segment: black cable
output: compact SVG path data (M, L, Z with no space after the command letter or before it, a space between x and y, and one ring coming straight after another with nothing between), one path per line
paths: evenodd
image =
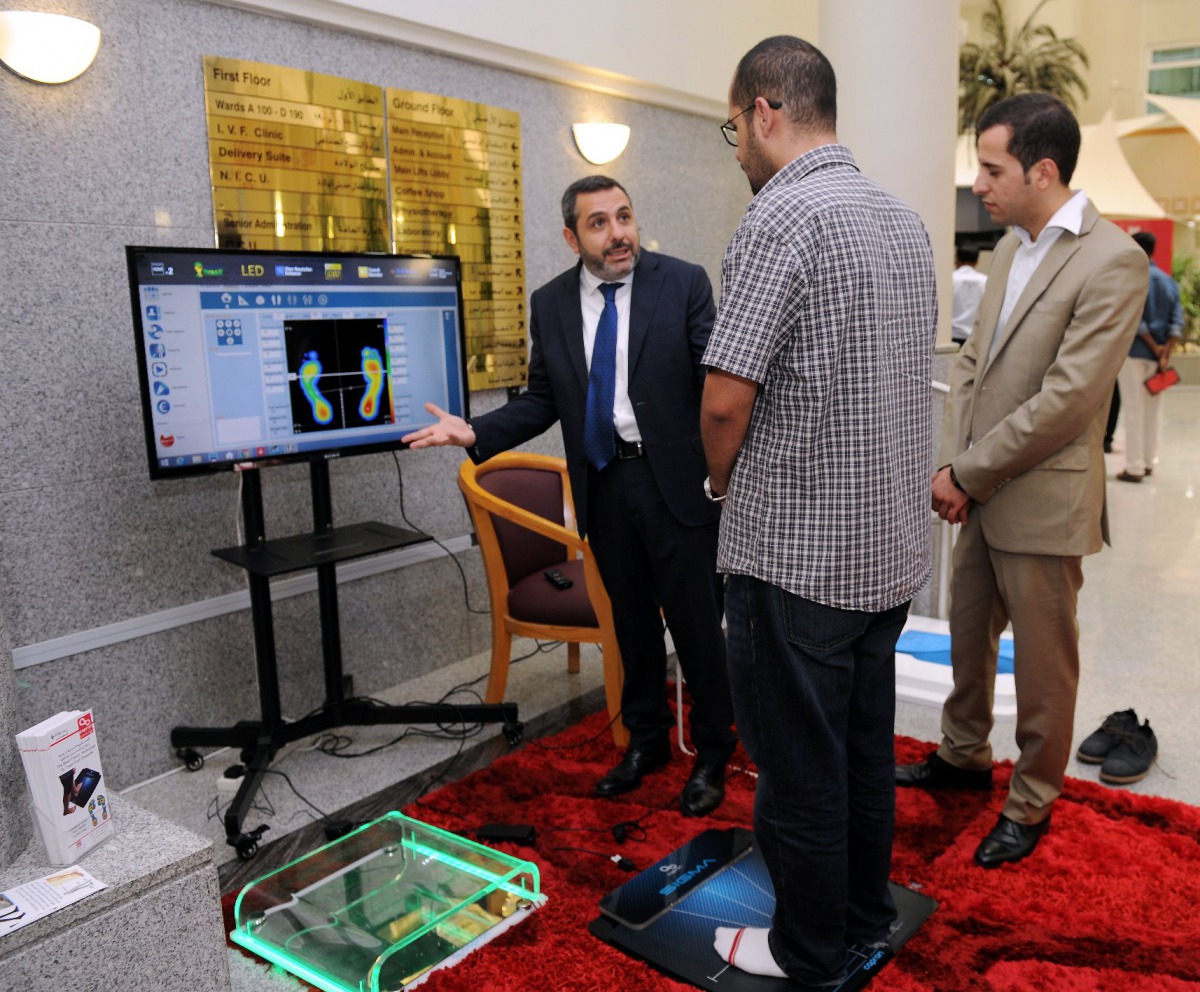
M624 872L634 872L638 870L635 863L621 855L608 855L602 852L578 847L566 846L557 846L549 849L546 853L557 851L571 851L600 857L614 864Z
M421 796L417 797L418 803L420 798L432 792L442 782L447 779L458 760L462 755L466 739L465 737L460 740L458 750L451 757L441 772L433 779L424 786Z
M618 844L623 843L627 840L643 841L649 837L641 822L653 814L675 808L678 799L672 798L667 804L647 809L643 814L635 819L620 821L607 827L560 827L541 830L543 836L555 833L566 832L601 833L611 834Z
M452 551L436 537L413 524L407 516L404 504L404 485L400 460L397 451L392 451L397 470L400 513L402 519L409 528L424 537L429 539L443 550L458 570L463 589L464 603L468 612L480 615L490 615L490 608L481 610L473 607L470 602L469 585L464 568Z
M296 788L288 775L284 772L268 768L261 770L261 774L276 775L283 778L295 796L319 814L320 819L326 823L332 822L330 817L323 811L299 792Z
M211 799L206 810L206 819L210 821L222 817L233 801L233 797L227 802L222 803L219 794ZM261 781L256 795L262 797L262 803L256 800L249 809L264 816L274 817L276 814L274 808L265 792L261 789Z
M566 642L560 641L552 641L544 642L535 639L535 648L523 655L510 659L509 667L529 659L540 653L549 653L562 646ZM490 677L490 670L484 672L476 678L461 684L457 688L468 688Z
M361 751L347 752L347 748L353 745L353 738L344 734L324 734L317 738L316 749L332 757L348 759L366 756L393 746L411 736L460 742L460 753L462 743L482 732L484 725L478 722L470 723L460 715L456 722L438 722L436 732L411 725L391 740ZM435 704L419 700L411 701L412 705L455 705L446 702L455 692L468 691L481 704L483 699L472 690L456 687L446 692ZM356 697L377 706L391 705L372 697Z
M375 697L357 695L333 701L327 700L311 710L302 717L299 722L318 715L329 709L350 703L366 705L376 707L384 707L390 704Z
M529 741L530 745L547 752L568 751L577 749L593 742L611 731L612 727L621 715L621 710L608 721L609 722L592 736L576 743L560 745L546 745L537 740Z

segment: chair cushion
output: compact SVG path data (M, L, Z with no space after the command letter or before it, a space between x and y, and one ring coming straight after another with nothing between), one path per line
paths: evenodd
M574 582L570 589L559 589L544 577L543 570L528 576L511 587L508 599L509 614L514 618L525 622L569 626L598 627L598 623L587 592L582 561L578 559L570 561L562 561L546 566L560 571Z
M534 513L559 525L563 524L563 487L559 472L539 469L511 468L480 473L477 478L481 487L498 498ZM549 589L554 589L542 577L542 572L560 563L567 554L566 547L560 543L533 533L519 525L492 514L509 584L514 586L524 577L536 575L539 581Z

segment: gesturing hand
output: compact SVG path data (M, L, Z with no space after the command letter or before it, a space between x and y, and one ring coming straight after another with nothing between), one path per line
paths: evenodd
M448 413L431 402L424 405L424 409L433 416L437 418L437 422L404 435L402 440L413 448L452 445L467 448L472 447L476 442L476 437L472 428L464 419Z

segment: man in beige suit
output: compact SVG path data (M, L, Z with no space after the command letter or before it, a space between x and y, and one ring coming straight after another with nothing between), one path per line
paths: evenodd
M941 746L920 764L897 766L897 785L987 789L991 784L990 733L999 636L1011 620L1014 636L1018 758L1000 819L975 852L975 862L989 868L1028 856L1048 827L1051 805L1061 791L1071 748L1079 665L1076 605L1083 578L1080 558L1107 543L1103 434L1113 383L1136 331L1148 283L1144 256L1129 235L1102 218L1084 193L1068 188L1080 145L1078 124L1066 106L1046 94L1024 94L994 104L978 123L979 173L973 188L994 221L1012 227L996 248L977 326L954 365L939 464L932 482L932 506L944 520L963 525L954 552L950 618L954 686L943 707Z

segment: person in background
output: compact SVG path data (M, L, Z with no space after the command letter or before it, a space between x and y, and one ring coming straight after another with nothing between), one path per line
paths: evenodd
M1102 217L1083 192L1069 189L1080 146L1079 125L1067 106L1045 93L1026 93L1003 100L987 109L978 122L979 171L973 188L994 222L1012 227L996 247L975 330L956 358L931 499L940 518L962 526L954 546L950 614L953 687L943 705L941 745L921 763L896 767L896 784L909 787L990 789L992 778L992 705L1000 635L1010 621L1013 629L1019 755L997 824L975 849L974 861L985 869L1019 861L1031 854L1048 828L1070 756L1079 671L1077 599L1083 581L1082 556L1097 552L1108 539L1103 435L1112 386L1137 326L1147 283L1145 258L1126 233Z
M977 247L963 244L956 249L956 267L952 275L952 340L960 344L966 341L972 331L979 304L987 282L987 276L977 270L979 252Z
M476 463L524 442L560 423L579 532L589 539L611 603L623 668L622 718L631 740L620 762L598 782L596 793L609 798L637 789L644 777L670 762L669 731L674 722L667 698L667 662L662 623L665 617L692 700L689 727L696 758L678 801L685 815L708 815L723 802L726 764L736 744L723 629L723 586L715 567L719 508L704 498L705 463L699 436L699 413L704 371L700 361L711 332L714 309L710 282L702 267L642 249L630 197L617 181L597 174L573 182L562 196L563 236L581 261L534 292L531 298L531 352L527 390L500 408L468 422L427 404L437 422L404 437L413 448L449 444L464 447Z
M937 322L936 281L930 241L917 212L861 174L849 149L837 142L835 73L823 53L799 38L780 36L764 40L742 57L732 81L726 135L755 195L725 252L720 312L703 362L709 366L701 418L711 497L723 501L718 566L727 576L730 677L739 732L758 769L753 828L777 898L770 928L717 928L713 945L722 958L742 971L789 979L802 989L835 986L845 977L850 946L882 948L897 913L888 886L894 825L895 648L912 598L930 575L928 473L932 434L929 385Z
M1131 236L1148 256L1149 285L1138 331L1118 375L1119 385L1125 397L1125 468L1115 476L1120 481L1140 483L1145 476L1151 475L1158 462L1157 452L1161 426L1162 393L1152 394L1144 388L1145 379L1168 367L1173 348L1183 335L1184 317L1179 286L1173 278L1156 265L1152 257L1156 246L1156 237L1150 231L1138 231Z
M1119 417L1121 402L1119 380L1120 376L1118 374L1118 380L1114 385L1106 422L1105 432L1103 440L1103 451L1107 454L1113 452L1113 441Z

